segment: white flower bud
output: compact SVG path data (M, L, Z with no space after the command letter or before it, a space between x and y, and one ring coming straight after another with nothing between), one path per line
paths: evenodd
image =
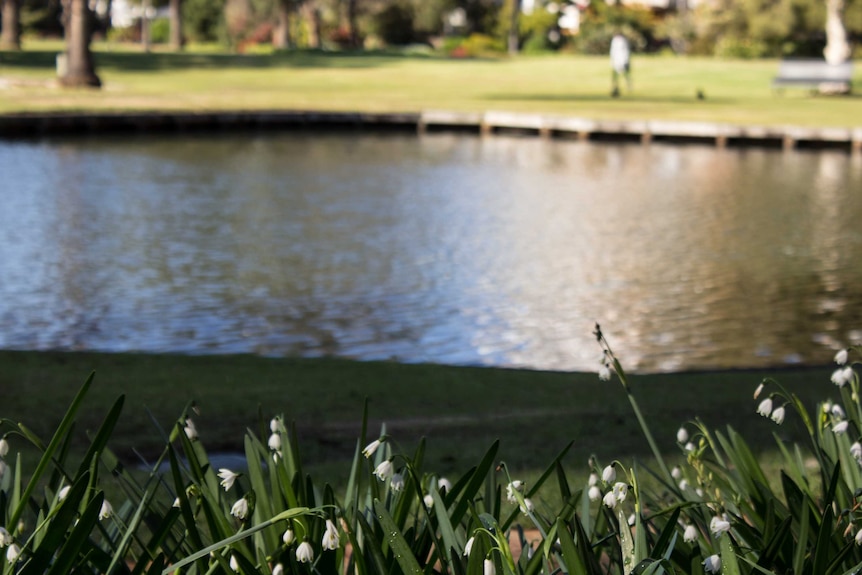
M465 546L463 555L467 557L469 557L475 538L474 536L471 536L466 543Z
M198 433L195 425L193 421L188 417L185 422L184 431L186 435L189 440L194 440L198 438Z
M103 500L98 518L101 520L107 519L113 515L113 509L111 505L107 500Z
M361 451L365 458L370 458L377 450L380 447L381 443L380 439L376 439L370 443Z
M279 563L274 566L272 571L272 575L284 575L284 569L283 564Z
M447 493L451 491L452 485L450 481L444 477L438 478L437 484L438 490L443 491Z
M272 433L268 440L268 447L273 451L277 452L281 450L281 436L277 433Z
M672 478L677 481L681 479L682 475L682 473L680 467L676 466L672 469L671 474Z
M762 392L764 388L764 383L760 383L755 390L753 395L753 399L757 399Z
M598 481L598 477L596 473L592 473L589 475L588 482L588 486L592 486L596 485Z
M846 364L848 359L848 349L840 349L836 354L834 358L835 363L842 366Z
M485 559L483 563L483 575L496 575L496 571L495 566L493 561L489 559Z
M590 501L596 501L602 498L601 491L598 486L594 485L589 488L588 494Z
M292 545L295 540L295 536L294 532L291 528L287 528L282 537L283 543L288 546Z
M861 529L856 533L855 538L855 543L858 545L862 545L862 529Z
M686 543L691 543L697 540L698 536L698 532L695 526L689 523L685 528L683 538Z
M0 457L4 457L8 454L9 450L9 445L8 441L4 438L3 438L1 439L0 440Z
M57 495L58 496L58 500L62 501L63 500L67 497L71 487L70 485L66 485L60 489Z
M683 444L687 442L689 438L688 432L684 427L680 427L676 435L678 443Z
M235 555L232 554L230 560L229 564L232 571L237 572L239 572L239 565Z
M6 553L6 557L9 563L14 564L17 560L21 553L21 549L18 545L13 543L8 548Z
M609 483L614 482L616 478L616 474L615 469L613 465L607 465L603 470L602 474L602 478L604 482Z
M612 374L610 368L606 365L602 365L598 372L598 376L601 381L610 381Z
M247 499L244 497L235 502L231 509L230 513L237 518L242 521L246 519L248 515L249 509L248 503Z

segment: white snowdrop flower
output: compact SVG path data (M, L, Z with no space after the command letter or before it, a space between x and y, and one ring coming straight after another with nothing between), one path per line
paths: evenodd
M675 466L671 471L671 475L673 479L678 481L682 478L682 474L681 470L679 466Z
M272 433L268 439L268 446L271 450L276 452L280 451L282 446L281 437L278 433Z
M832 431L836 434L844 434L847 430L849 425L849 421L842 421L837 423L832 427Z
M485 559L483 563L483 575L496 575L496 571L494 563L491 559Z
M698 532L696 527L692 524L688 524L685 528L683 538L686 543L691 543L697 540L698 536Z
M404 488L404 478L402 474L398 473L394 473L391 478L390 484L390 488L395 492L401 492Z
M618 502L621 502L625 500L627 495L628 486L626 483L618 482L613 486L612 491Z
M272 433L277 433L279 430L279 419L276 417L270 420L270 429Z
M535 509L534 505L530 498L525 498L524 503L519 506L521 512L526 515L533 512Z
M688 431L684 427L680 427L676 435L678 443L683 444L689 441L689 437Z
M467 542L466 542L463 555L467 557L469 557L475 538L474 536L471 536Z
M776 424L780 425L783 423L785 416L785 407L781 406L775 409L772 413L771 418Z
M176 497L172 504L172 507L176 508L180 508L181 506L181 502L179 497Z
M760 383L755 390L753 395L753 399L757 399L762 392L764 388L764 383Z
M361 451L365 458L370 458L377 450L380 447L381 443L380 439L376 439L371 442Z
M617 499L613 491L609 491L603 498L603 504L607 507L612 509L616 507L617 503Z
M835 370L830 378L832 382L839 387L842 387L853 380L854 372L850 366L842 368Z
M58 496L58 500L62 501L63 500L67 497L71 487L70 485L66 485L60 489L57 495Z
M598 477L596 473L591 473L589 476L588 481L588 485L592 487L596 485L598 481Z
M324 550L334 550L338 548L339 544L339 539L337 527L335 525L332 521L327 519L326 522L326 529L322 539L321 545Z
M188 417L185 422L184 431L186 435L189 440L194 440L198 438L198 433L195 425L193 421Z
M311 545L307 541L303 541L298 547L296 551L296 559L301 563L308 563L313 561L314 557L314 551Z
M836 404L832 406L830 411L833 416L839 419L845 419L846 415L843 409L840 405Z
M772 411L773 405L771 398L766 398L758 405L757 409L757 413L765 417L769 417Z
M706 558L703 562L704 569L707 573L711 573L716 574L720 572L721 568L721 560L718 554L713 554Z
M239 565L235 555L232 554L230 559L230 563L229 564L232 571L237 572L239 571Z
M821 405L822 412L825 414L829 414L831 411L833 405L831 401L827 401Z
M452 485L450 481L444 477L440 477L437 482L438 490L447 492L447 493L451 491Z
M697 488L696 487L695 492L699 497L703 497L704 493L703 489L699 488Z
M8 468L8 465L1 458L0 460L0 480L5 475Z
M238 477L239 477L239 474L234 472L229 469L225 468L219 468L218 475L221 479L220 485L224 488L225 491L229 491Z
M231 509L230 513L237 518L243 522L248 516L249 508L247 499L244 497L235 502Z
M846 348L838 351L834 358L835 363L842 366L846 364L848 359L848 351Z
M633 527L636 523L636 515L633 513L628 516L627 521L628 525Z
M602 478L604 482L609 483L614 482L616 478L616 473L615 469L613 465L607 465L603 470L602 474Z
M517 502L517 499L515 495L515 491L522 492L524 489L524 483L519 480L515 480L508 484L506 488L507 498L508 502L513 504Z
M107 519L113 515L113 509L111 504L107 500L103 500L100 510L98 518L101 520Z
M10 533L4 527L0 527L0 549L8 546L14 541Z
M272 575L284 575L284 569L283 564L279 563L274 566L272 571Z
M711 519L710 524L710 531L717 537L726 532L730 530L731 525L728 521L721 517L716 516Z
M599 500L602 496L601 491L597 485L592 485L588 491L588 496L591 501L595 501Z
M696 447L693 442L688 442L684 447L685 451L687 452L691 452L695 451Z
M0 439L0 457L6 457L9 451L9 445L8 441L4 438Z
M294 532L291 528L287 528L283 534L282 539L284 544L288 546L292 545L295 540L295 536Z
M856 533L855 538L855 543L858 545L862 545L862 529L861 529Z
M423 501L424 505L429 509L433 507L434 503L433 497L429 494L428 494L424 496Z
M608 365L604 364L598 371L598 376L601 381L608 381L611 379L612 375L611 371Z
M850 453L856 460L862 459L862 445L858 441L853 443L850 447Z
M375 469L373 473L380 481L384 481L389 478L391 478L394 472L394 466L390 460L383 460Z
M13 543L8 548L6 553L6 557L9 563L14 564L17 560L21 553L21 549L18 545Z
M682 479L679 483L679 488L682 492L683 491L687 490L689 486L689 482L685 479Z

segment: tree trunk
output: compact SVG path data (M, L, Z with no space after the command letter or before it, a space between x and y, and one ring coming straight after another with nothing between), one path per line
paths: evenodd
M277 19L276 26L273 31L273 40L272 38L273 47L277 49L286 49L290 48L291 42L290 25L291 27L291 0L278 0L277 5Z
M320 11L316 6L314 1L306 1L303 5L303 9L308 27L308 44L311 49L319 49L321 45L320 30L321 32L321 16Z
M842 63L846 61L850 55L850 49L847 40L847 33L843 21L845 2L844 0L826 0L826 33L827 43L824 51L824 55L827 62L834 65Z
M511 55L517 54L519 50L519 19L521 7L521 0L512 0L512 9L510 25L508 37L508 53Z
M21 46L20 41L20 15L19 0L0 0L2 3L2 31L0 31L0 49L9 50L20 50Z
M357 21L358 15L358 0L348 0L348 27L350 43L351 47L356 49L360 47L360 41Z
M170 33L170 46L172 50L179 51L183 49L184 43L183 32L182 11L181 0L170 0L169 7Z
M68 4L69 10L65 33L66 39L66 68L65 73L60 79L61 84L68 87L101 87L101 82L95 72L90 48L92 17L86 0L71 0Z

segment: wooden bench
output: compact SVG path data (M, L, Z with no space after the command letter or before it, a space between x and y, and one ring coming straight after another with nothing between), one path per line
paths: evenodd
M850 93L852 85L852 62L848 61L841 64L832 65L823 60L816 59L802 60L792 60L788 59L780 62L778 74L773 80L773 88L782 88L790 86L802 86L809 87L823 93Z

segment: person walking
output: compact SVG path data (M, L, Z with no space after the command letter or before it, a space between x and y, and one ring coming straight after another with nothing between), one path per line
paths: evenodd
M619 78L621 75L625 77L628 91L632 90L630 70L630 49L628 41L622 34L616 33L611 40L610 51L610 56L612 68L612 97L619 97L620 93L619 84Z

